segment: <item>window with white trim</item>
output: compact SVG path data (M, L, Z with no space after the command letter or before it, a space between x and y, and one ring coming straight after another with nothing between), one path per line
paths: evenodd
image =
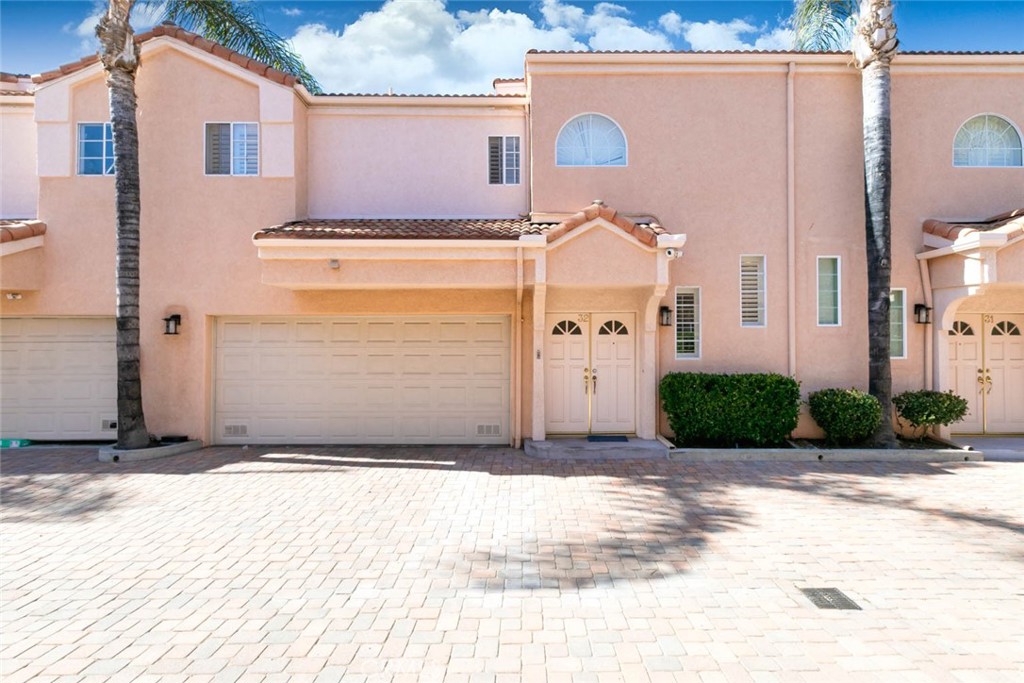
M556 166L625 166L627 162L627 148L625 135L620 127L608 117L598 114L582 114L568 121L559 132L556 143Z
M818 311L817 320L819 326L841 326L841 271L840 256L818 256L817 261L817 307Z
M700 358L701 350L701 330L700 287L677 287L676 292L675 325L676 345L676 358Z
M954 138L953 165L959 167L1019 167L1024 165L1021 136L1015 127L1007 120L997 115L983 114L972 118L962 125Z
M520 136L489 136L488 141L489 163L489 184L515 185L520 184Z
M258 175L259 142L258 123L232 122L230 123L207 123L205 130L205 172L209 175Z
M889 328L890 332L890 358L901 359L906 357L906 289L898 288L890 290Z
M112 175L114 171L114 147L111 123L80 123L78 127L79 144L78 149L78 174L83 175Z
M765 255L742 255L740 259L740 303L741 325L747 327L762 327L766 325L766 288Z

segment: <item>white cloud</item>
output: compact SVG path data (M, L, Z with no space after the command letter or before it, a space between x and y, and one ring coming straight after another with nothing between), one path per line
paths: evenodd
M586 22L586 16L584 10L577 6L561 4L559 0L544 0L541 10L542 15L549 26L554 27L564 27L576 31L582 30Z
M743 19L734 19L725 23L712 20L705 22L683 22L681 27L684 39L690 43L692 49L700 51L731 50L783 50L793 48L794 32L786 26L779 26L765 34L766 27L756 27ZM740 36L749 34L760 34L751 42L744 41Z
M608 2L598 3L589 14L580 7L555 0L543 0L540 22L514 10L449 11L443 0L421 0L414 2L388 0L377 10L367 12L339 31L320 23L308 23L298 28L291 43L326 90L341 92L385 92L390 89L400 93L490 93L493 78L522 75L524 55L529 49L548 50L671 50L672 42L658 26L638 26L630 17L627 8Z
M672 35L681 35L683 30L683 22L681 16L673 10L659 17L658 23L665 32Z
M303 10L296 8L288 8L286 7L281 10L284 15L291 17L295 17L303 15Z

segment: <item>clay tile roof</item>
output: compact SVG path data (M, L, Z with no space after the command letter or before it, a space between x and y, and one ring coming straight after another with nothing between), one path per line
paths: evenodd
M293 76L251 59L246 56L205 39L198 35L168 22L166 22L135 36L135 43L140 44L154 38L163 36L176 39L223 59L230 61L258 75L290 87L298 80ZM43 83L80 70L98 62L98 55L91 55L74 62L63 65L54 70L42 73L32 78L34 83Z
M252 235L254 240L271 239L468 239L484 240L516 239L524 235L544 235L549 243L574 229L597 218L602 218L647 246L656 246L658 235L667 232L657 223L634 222L600 203L595 203L560 223L537 223L524 218L503 219L310 219L293 221L261 230Z
M286 238L309 239L514 239L526 234L540 234L538 227L526 219L313 219L293 221L258 231L253 239L277 239Z
M16 241L45 234L46 230L46 225L42 221L31 219L0 219L0 242L4 243Z
M925 233L953 241L968 234L975 232L991 232L996 231L1007 234L1010 239L1024 232L1024 207L1006 212L982 221L970 222L949 222L936 219L929 219L924 221L922 228Z

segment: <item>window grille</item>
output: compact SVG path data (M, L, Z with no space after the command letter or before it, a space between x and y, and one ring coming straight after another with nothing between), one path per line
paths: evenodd
M564 125L558 136L556 143L556 165L561 166L625 166L627 162L627 149L625 135L619 126L608 117L598 114L584 114L574 118Z
M905 305L906 289L892 289L890 295L890 358L906 358L906 343L905 334L906 326Z
M700 291L699 287L681 287L676 290L675 330L676 338L676 358L699 358L701 352Z
M833 256L820 256L817 260L817 280L818 326L841 326L841 270L839 257Z
M81 123L78 128L79 137L78 160L78 174L83 175L110 175L114 173L115 164L112 125L108 123Z
M258 127L257 123L206 123L205 171L209 175L257 175L259 154Z
M764 326L766 322L765 255L748 255L741 257L740 272L740 294L741 326Z
M995 115L986 114L974 117L962 125L954 138L953 165L961 167L1022 167L1022 142L1020 134L1008 120Z
M489 136L488 141L488 174L489 184L500 184L513 185L520 184L520 138L516 136Z

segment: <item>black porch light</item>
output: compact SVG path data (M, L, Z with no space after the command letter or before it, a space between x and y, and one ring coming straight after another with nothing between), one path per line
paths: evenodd
M173 314L163 319L165 327L164 335L178 335L182 319L180 314Z
M661 326L666 327L672 327L672 309L667 306L661 306L659 310L659 321Z
M916 323L921 324L929 324L931 321L931 313L932 309L924 304L914 304L914 315Z

